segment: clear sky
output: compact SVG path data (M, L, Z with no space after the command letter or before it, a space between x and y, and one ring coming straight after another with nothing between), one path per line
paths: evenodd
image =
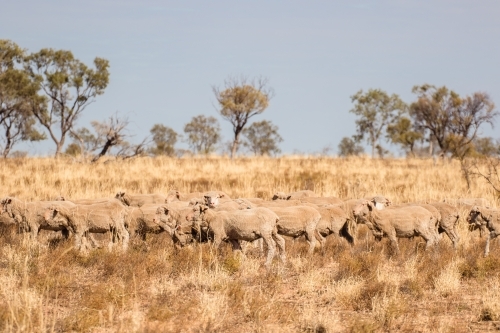
M194 116L201 114L216 116L221 124L225 141L231 140L231 126L217 114L212 86L221 86L228 76L267 77L275 93L268 109L252 120L270 120L277 125L284 140L280 147L284 153L300 152L315 153L330 145L335 153L341 137L354 135L355 127L350 96L362 89L377 88L400 95L407 103L415 99L410 89L415 85L425 84L444 85L464 95L479 91L489 93L494 102L500 105L500 0L429 0L414 1L396 0L284 1L268 0L240 1L96 0L79 1L71 0L3 0L1 5L0 38L9 39L32 52L47 47L72 51L77 58L90 65L96 55L110 60L110 83L104 95L98 97L79 120L78 126L89 126L90 120L102 120L117 112L129 117L136 141L141 141L155 123L161 123L181 133L185 124ZM54 152L54 143L47 142L28 145L32 154L45 154ZM499 123L496 129L485 128L483 134L500 138Z

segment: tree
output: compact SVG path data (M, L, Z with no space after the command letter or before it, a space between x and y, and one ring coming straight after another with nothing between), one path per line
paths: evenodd
M493 103L487 94L483 93L475 93L471 96L461 97L456 93L448 89L444 86L439 88L428 84L420 86L415 86L412 91L417 94L417 101L411 104L410 108L410 112L415 122L416 126L428 131L436 141L443 153L451 153L453 157L463 159L471 150L473 141L477 136L479 128L484 124L490 124L492 127L494 119L498 114Z
M32 111L42 126L46 128L51 138L56 145L55 156L59 155L64 145L66 136L74 127L78 118L88 105L94 101L96 96L103 94L109 82L109 60L95 57L94 62L95 69L91 69L74 57L71 51L47 49L43 49L26 57L26 66L32 78L39 81L41 91L48 99L48 106L33 105Z
M70 137L74 140L66 149L65 153L71 155L77 155L81 154L84 158L89 155L95 152L102 144L102 139L98 138L87 128L83 127L76 130L70 130Z
M352 102L356 105L349 111L360 117L356 120L357 134L354 138L358 141L365 139L371 145L373 158L376 150L380 151L384 150L380 144L379 140L386 126L393 121L394 118L405 111L407 107L404 102L400 99L398 95L394 94L390 96L384 91L377 89L370 89L365 93L361 90L351 97Z
M75 154L79 153L85 156L95 154L90 162L96 162L114 148L117 148L116 156L120 157L124 159L144 154L146 150L146 146L148 142L148 138L146 138L140 143L136 145L130 144L126 139L130 136L127 131L127 127L130 123L127 117L120 117L116 113L115 115L111 116L105 121L92 121L91 125L94 130L95 134L86 128L81 128L71 132L70 136L73 138L74 142L68 147L67 152L71 154ZM77 150L75 144L80 145Z
M391 141L392 143L401 145L404 149L409 150L410 155L414 156L414 149L415 143L423 138L423 134L421 132L414 130L413 125L410 119L406 117L400 117L393 123L388 125L386 130L387 132L387 136Z
M184 126L184 131L187 135L187 141L194 154L208 154L215 150L215 146L221 139L219 122L213 116L207 117L200 115L199 116L193 117L191 121Z
M91 124L97 134L96 142L100 145L100 151L92 160L92 162L97 162L99 158L105 155L112 147L116 146L123 145L125 141L125 130L129 123L128 118L120 118L116 115L108 118L108 120L103 122L93 121L92 120Z
M246 138L245 146L246 146L256 155L270 155L279 154L281 151L277 144L283 141L282 137L279 135L277 126L273 125L271 121L263 120L262 121L253 123L247 128L243 130L243 134Z
M476 160L472 162L472 168L471 174L481 177L491 186L498 196L500 196L500 154L496 156L485 156L484 162L480 163Z
M489 124L493 127L493 121L498 114L493 103L487 94L476 92L471 96L461 97L455 92L450 90L444 86L439 88L426 84L421 86L415 86L412 91L417 94L417 101L411 104L410 111L416 123L416 125L430 132L435 139L441 149L443 154L449 153L460 161L462 172L469 189L471 183L470 178L472 165L465 158L474 152L473 141L476 139L479 128L484 124Z
M219 111L223 118L227 120L232 124L233 128L234 137L231 150L231 158L234 158L240 142L240 136L249 119L254 116L263 112L268 107L269 102L273 95L273 90L267 86L268 80L262 78L250 81L244 77L238 78L231 78L225 81L225 88L221 89L213 86L213 91L220 106Z
M150 148L149 152L154 155L160 155L175 156L175 149L174 147L177 141L178 134L171 128L165 126L161 124L156 124L151 128L150 132L152 136L152 140L156 146Z
M7 157L15 144L21 141L38 141L46 139L46 136L35 128L36 123L35 119L31 116L27 110L21 111L20 109L19 112L13 112L3 119L2 124L4 137L3 138L4 143L2 155L5 159Z
M20 48L17 44L7 40L0 40L0 124L3 129L3 142L2 153L3 157L7 157L13 146L20 141L37 141L45 139L45 136L36 129L36 122L30 110L31 103L35 103L40 106L44 104L44 99L37 94L38 88L38 82L30 78L27 73L22 67L25 51Z
M75 142L72 142L67 146L65 150L65 154L76 157L77 156L82 154L82 152L81 148L79 144Z
M500 156L500 141L494 142L493 138L489 137L485 137L481 138L477 138L473 141L474 149L477 155L481 157L498 156Z
M364 151L363 147L358 144L354 139L347 137L343 137L338 146L338 150L339 156L357 156L363 153Z

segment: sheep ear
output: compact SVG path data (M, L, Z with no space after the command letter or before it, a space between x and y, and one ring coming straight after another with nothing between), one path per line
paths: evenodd
M219 193L219 198L223 198L225 195L221 193Z
M291 199L291 195L287 196L286 200L290 200Z

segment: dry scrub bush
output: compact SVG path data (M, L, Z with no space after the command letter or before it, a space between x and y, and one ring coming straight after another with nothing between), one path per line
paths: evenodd
M363 291L363 288L367 282L361 278L357 277L349 277L338 281L334 281L326 286L326 290L322 298L323 299L328 302L335 301L340 308L347 309L352 309L354 304L358 302L360 298Z
M460 289L461 285L461 276L459 268L461 264L461 260L454 260L443 268L439 274L434 280L434 287L437 293L443 296L448 296L456 292Z
M496 321L500 320L500 279L498 275L497 276L493 276L482 286L481 291L481 303L479 309L478 320L483 321Z
M396 292L390 293L386 292L372 298L372 314L375 320L383 326L384 328L389 329L393 328L394 323L396 319L403 315L407 310L408 305L404 299Z
M302 306L300 310L300 315L298 319L300 323L300 330L303 332L311 332L315 333L320 332L335 332L339 325L339 320L338 313L334 310L319 306L313 301L311 302L305 302Z

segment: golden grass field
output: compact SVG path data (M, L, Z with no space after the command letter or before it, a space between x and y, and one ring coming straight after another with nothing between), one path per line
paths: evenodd
M425 252L423 239L399 239L401 254L391 257L387 239L377 243L366 228L360 227L356 244L352 247L344 240L329 236L325 256L318 250L308 258L306 241L286 241L288 262L284 265L276 258L269 273L261 266L264 260L255 249L250 249L245 256L232 253L229 245L223 244L217 253L209 244L176 250L166 234L148 235L147 245L132 241L126 253L96 249L85 255L73 250L73 243L43 230L40 243L33 243L24 235L4 226L0 229L0 330L4 332L481 332L500 329L500 243L493 240L489 257L482 258L485 238L479 238L478 230L469 233L463 213L458 226L461 240L456 252L445 235L437 246ZM475 179L469 192L461 175L458 163L441 161L435 166L432 160L400 159L339 158L293 156L278 158L241 158L233 160L221 157L197 158L142 158L91 165L64 159L41 158L7 159L0 161L1 196L13 196L26 200L49 200L61 195L69 199L112 197L120 190L136 193L165 193L173 188L185 192L221 190L233 197L258 197L269 199L275 191L313 190L320 196L336 196L345 199L381 194L391 198L394 203L464 197L484 197L498 208L499 202L493 190L482 179Z

